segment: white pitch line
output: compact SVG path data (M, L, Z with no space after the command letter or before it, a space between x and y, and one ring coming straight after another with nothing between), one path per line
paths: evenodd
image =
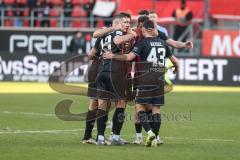
M45 130L27 131L23 130L7 131L0 130L0 134L25 134L44 133L52 133L54 134L66 132L75 132L84 131L84 129L73 129L71 130ZM170 139L183 140L200 141L211 141L228 142L235 142L235 140L228 139L224 139L206 138L198 138L180 137L164 137L164 139ZM32 112L17 112L5 111L1 111L0 113L7 114L15 114L28 115L41 116L56 117L56 115L54 114L48 114ZM131 137L128 135L122 135L120 136L127 137ZM111 128L111 124L107 126L107 128ZM96 128L93 129L96 130Z
M227 142L235 142L235 140L227 139L222 139L208 138L210 139L206 138L191 138L185 137L181 138L177 137L164 137L164 139L172 139L185 140L200 141L212 141Z
M38 130L32 131L28 130L30 131L22 130L7 131L3 131L3 133L0 129L0 134L25 134L30 133L28 134L41 133L56 133L71 132L75 132L84 131L84 129L74 129L70 130Z
M227 142L236 142L236 140L228 139L222 139L208 138L196 138L182 137L163 137L163 139L168 139L183 140L198 141L212 141ZM125 135L121 135L122 137L126 137L129 138L133 136Z
M43 113L29 112L17 112L5 111L1 111L0 113L5 114L17 114L24 115L39 116L45 116L52 117L56 117L56 115L54 114L47 114Z
M77 129L61 130L31 130L33 131L29 130L13 130L12 132L10 128L8 131L2 130L0 130L0 134L28 134L43 133L52 133L54 134L66 132L81 132L86 130L84 129ZM109 122L107 127L106 125L107 130L108 129L113 127L111 125ZM98 130L95 128L93 128L93 130Z
M36 134L40 133L39 134L43 133L54 134L71 133L72 132L81 132L85 130L86 129L71 129L67 130L36 130L32 131L28 130L29 131L23 130L7 131L1 131L0 129L0 134ZM228 139L223 139L207 138L197 138L181 137L163 137L163 139L183 140L188 141L207 141L226 142L236 142L236 140ZM128 135L120 135L123 137L132 138L132 136ZM112 127L111 126L107 126L108 129ZM96 130L96 128L92 129L95 130Z

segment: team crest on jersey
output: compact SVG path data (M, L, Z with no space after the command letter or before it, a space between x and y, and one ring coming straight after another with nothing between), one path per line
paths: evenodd
M116 35L118 35L122 36L123 34L123 32L121 31L116 31Z

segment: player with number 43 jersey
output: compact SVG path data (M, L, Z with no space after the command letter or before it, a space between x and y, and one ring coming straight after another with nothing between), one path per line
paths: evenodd
M117 55L110 52L105 53L103 56L106 59L113 59L121 61L129 61L133 60L136 56L140 56L140 62L147 65L141 65L140 74L140 78L137 87L138 93L136 97L136 108L139 119L143 127L148 135L145 145L149 147L150 146L157 146L157 144L154 144L157 135L158 135L161 123L160 106L164 106L164 90L163 88L164 84L164 80L163 71L158 72L158 69L161 68L164 70L165 62L165 58L169 58L173 64L175 68L174 73L178 72L178 65L176 57L172 55L170 50L165 41L161 40L156 34L156 28L154 24L151 20L146 20L143 25L142 31L144 38L136 44L133 49L129 54L121 55ZM148 115L145 109L149 106L153 107L152 108L153 116L153 121L151 126L148 119ZM157 94L153 92L157 84L157 83L161 83L162 88L160 90L156 90ZM152 85L149 83L147 84L148 81L154 82L158 82Z

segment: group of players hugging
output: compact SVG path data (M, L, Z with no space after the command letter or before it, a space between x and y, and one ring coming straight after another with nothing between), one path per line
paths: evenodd
M142 127L146 131L147 135L145 146L158 146L164 142L160 138L159 133L161 122L160 106L164 106L164 83L165 62L168 57L173 65L173 72L178 73L178 65L177 58L172 54L171 50L168 46L179 49L184 48L193 48L193 43L189 41L185 42L176 41L168 37L167 30L157 24L158 17L156 13L143 10L139 12L138 18L137 27L131 28L130 24L131 20L131 15L126 12L121 12L113 18L111 27L100 29L94 32L95 43L88 55L91 64L88 71L88 86L89 106L86 118L86 125L84 137L82 143L85 144L110 145L122 145L130 143L121 138L120 134L125 118L125 109L128 101L135 101L135 110L134 115L135 119L136 139L131 143L136 144L143 144ZM113 109L112 125L110 138L107 140L104 135L108 118L108 113ZM97 134L96 140L92 138L92 131L96 120ZM110 106L115 103L115 107Z

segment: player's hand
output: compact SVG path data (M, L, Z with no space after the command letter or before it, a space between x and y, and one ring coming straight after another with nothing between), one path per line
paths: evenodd
M184 43L185 48L189 48L189 49L193 48L193 42L189 41L188 41Z
M112 59L114 54L111 54L113 53L109 51L105 51L104 55L103 53L103 58L106 59Z
M132 38L136 38L137 37L137 33L131 29L129 33L130 34L134 37Z
M179 69L179 68L176 64L174 67L173 73L176 74L178 73Z

